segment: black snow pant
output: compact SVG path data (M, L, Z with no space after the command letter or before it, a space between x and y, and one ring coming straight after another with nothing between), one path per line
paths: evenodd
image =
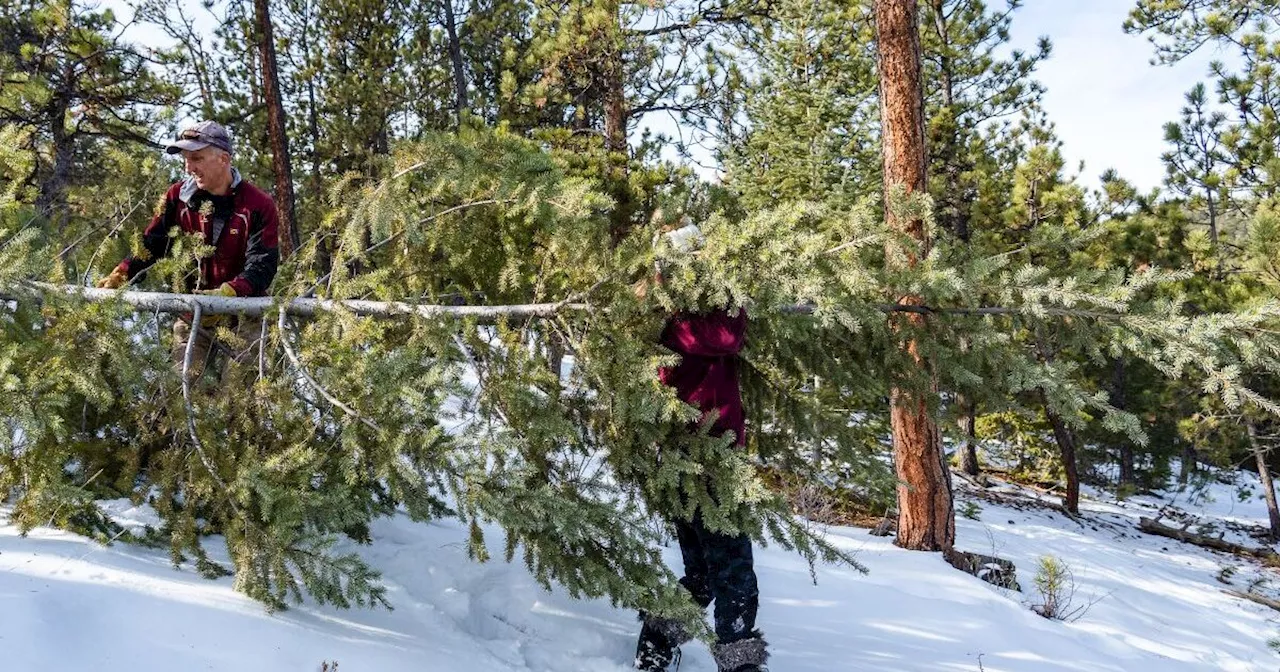
M692 521L676 521L677 538L682 552L685 574L680 581L692 595L695 602L705 608L714 601L714 621L716 637L723 644L753 637L759 600L757 580L754 570L751 540L745 535L731 536L709 530L704 524L700 513L696 513Z

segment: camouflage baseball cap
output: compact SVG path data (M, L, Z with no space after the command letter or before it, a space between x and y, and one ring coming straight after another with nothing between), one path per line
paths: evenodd
M206 120L197 123L182 130L174 141L166 147L167 154L177 154L184 150L191 151L197 151L212 146L227 152L228 154L232 154L232 144L227 129L217 122Z

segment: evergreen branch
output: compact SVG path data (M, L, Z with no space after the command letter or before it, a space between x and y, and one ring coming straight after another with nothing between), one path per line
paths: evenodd
M287 312L282 309L279 314L278 324L281 336L280 340L286 355L297 371L309 385L325 398L330 403L359 420L364 424L380 434L384 431L375 423L362 415L332 395L311 376L302 363L289 342L288 335Z
M82 242L106 226L106 222L94 227L74 241L68 244L56 257L59 261L76 248ZM133 206L113 227L106 237L108 239L127 223L128 219L136 210L147 202L146 200L139 200ZM97 253L96 251L94 257L90 259L89 268L91 270L94 260L96 260Z
M429 223L439 218L457 211L481 205L504 204L513 203L517 199L488 199L457 205L418 221L413 226L421 226ZM356 257L358 259L365 256L390 243L397 239L410 229L406 228L385 238L367 248ZM317 289L332 277L333 272L330 271L316 281L310 289L302 295L304 299L313 297Z
M874 308L885 313L905 313L926 315L977 316L1006 316L1029 315L1033 313L1032 309L1024 308L995 306L970 308L958 307L949 308L910 304L877 304ZM1063 308L1037 308L1034 312L1048 316L1099 319L1124 319L1130 316L1117 312L1079 310ZM817 312L817 306L810 304L796 304L779 307L778 312L784 314L810 315Z

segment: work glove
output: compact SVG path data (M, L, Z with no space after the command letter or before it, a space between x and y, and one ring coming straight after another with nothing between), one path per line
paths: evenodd
M97 288L112 289L117 289L127 284L128 280L127 274L124 270L117 268L108 275L102 278L97 284Z
M210 296L218 296L232 298L238 296L234 288L228 283L222 283L218 288L206 290L196 290L195 294ZM200 326L204 329L214 329L226 322L227 315L211 315L202 317Z
M218 288L207 290L196 290L196 294L215 296L221 296L231 298L237 297L238 295L235 289L228 283L222 283Z

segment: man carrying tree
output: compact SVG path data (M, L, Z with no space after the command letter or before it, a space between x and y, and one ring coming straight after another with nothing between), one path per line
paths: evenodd
M166 149L167 154L182 154L187 178L170 186L143 235L144 253L126 258L97 285L102 288L116 289L124 286L170 253L175 238L170 233L176 226L182 234L198 234L204 243L214 248L210 256L203 259L186 276L187 292L228 297L265 295L277 271L279 256L277 237L278 213L271 197L241 177L239 171L232 166L232 142L226 129L214 121L202 121L184 129ZM190 376L199 377L217 347L228 347L212 338L207 330L220 323L218 315L204 320L197 331ZM192 326L181 318L174 323L173 357L176 364L181 367ZM226 324L241 342L252 343L258 339L258 324L232 317ZM243 348L233 359L241 359L248 350Z
M703 609L715 601L714 620L717 642L712 651L719 672L764 672L767 658L766 643L755 627L759 598L750 538L743 533L732 535L708 529L701 512L696 510L691 520L673 520L682 555L685 573L680 582ZM738 373L738 356L744 344L747 321L745 311L716 310L702 314L678 312L668 318L660 338L661 344L681 357L680 364L660 370L661 382L676 389L678 399L703 411L703 422L711 419L710 436L722 436L732 431L738 447L745 445L745 419ZM648 672L663 672L674 661L679 646L691 639L687 629L676 620L641 613L642 625L636 656L636 668ZM698 244L702 235L695 224L690 224L665 234L675 248L688 251ZM660 267L653 282L663 282ZM646 286L643 282L636 289L642 296Z

